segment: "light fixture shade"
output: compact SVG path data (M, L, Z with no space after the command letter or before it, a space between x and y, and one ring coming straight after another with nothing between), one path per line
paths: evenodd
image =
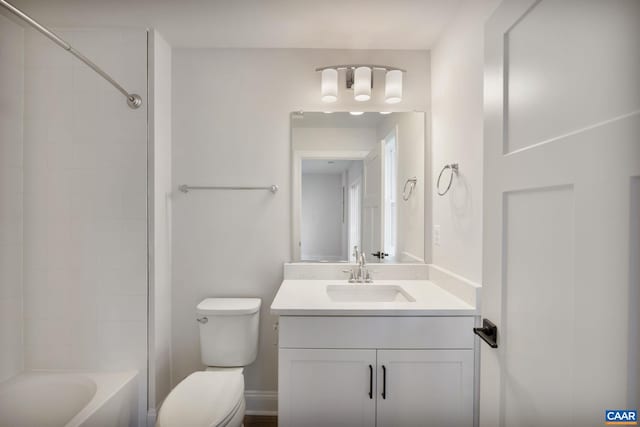
M372 72L371 68L367 67L357 67L354 72L354 99L357 101L368 101L371 97L371 86Z
M338 70L329 68L322 70L321 77L321 100L327 103L331 103L336 101L338 96Z
M399 70L391 70L387 72L385 78L385 103L392 104L399 103L402 99L403 73Z
M364 114L364 112L360 111L351 111L348 113L354 116L359 116Z

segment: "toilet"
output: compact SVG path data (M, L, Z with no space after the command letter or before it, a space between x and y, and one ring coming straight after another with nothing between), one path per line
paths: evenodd
M245 409L243 367L253 363L257 357L258 342L260 298L207 298L198 304L196 309L200 335L201 359L203 364L207 366L206 370L193 373L178 384L169 394L161 406L155 427L242 427Z

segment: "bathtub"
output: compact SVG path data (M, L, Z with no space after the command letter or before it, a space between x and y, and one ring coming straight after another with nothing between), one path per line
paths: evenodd
M32 371L20 374L0 383L0 427L74 427L78 426L89 427L124 427L137 425L137 371L105 373L49 371Z

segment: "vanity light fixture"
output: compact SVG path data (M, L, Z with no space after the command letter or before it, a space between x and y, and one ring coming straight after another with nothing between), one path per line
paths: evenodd
M321 91L322 101L326 103L331 103L337 101L338 91L338 72L336 69L332 69L328 68L323 70L321 75L322 80L321 85Z
M363 101L367 101L371 98L372 86L372 72L371 68L362 66L355 69L354 74L354 99L361 102Z
M347 89L353 89L355 100L361 102L367 101L371 99L374 85L374 74L378 71L385 71L385 102L390 104L399 103L402 99L402 91L403 75L406 71L400 68L383 65L363 64L350 64L346 65L334 65L317 68L316 71L321 73L321 100L326 103L330 103L335 102L338 98L338 92L339 72L345 70L345 80Z
M385 102L389 104L393 104L398 103L402 100L402 96L403 76L401 70L390 70L386 72L385 81Z

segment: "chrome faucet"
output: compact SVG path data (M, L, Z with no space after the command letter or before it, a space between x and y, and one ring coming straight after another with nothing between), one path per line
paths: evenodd
M369 271L366 264L365 254L361 252L360 256L358 273L359 271L359 282L362 283L369 283L373 282L373 280Z
M358 264L356 270L356 267L346 270L342 271L350 274L348 281L350 283L372 283L373 281L371 274L367 268L365 254L358 249L358 246L354 246L353 250L353 254Z

